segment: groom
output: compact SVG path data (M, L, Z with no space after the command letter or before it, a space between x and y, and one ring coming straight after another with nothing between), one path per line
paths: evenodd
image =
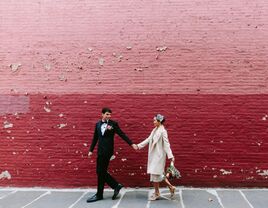
M98 178L98 186L97 193L91 197L87 199L87 202L94 202L103 199L103 194L105 181L113 190L114 188L114 193L112 197L113 201L117 196L119 194L120 190L123 186L123 185L119 183L107 172L111 156L113 155L114 149L114 136L116 132L119 136L136 150L138 149L136 145L132 143L132 142L120 128L117 122L110 120L112 112L112 110L108 108L102 108L102 119L96 123L95 130L91 146L88 155L90 159L95 146L98 142L98 146L97 165L96 170Z

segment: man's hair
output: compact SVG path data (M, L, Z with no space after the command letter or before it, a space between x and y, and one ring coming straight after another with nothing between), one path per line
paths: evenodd
M104 107L102 110L102 114L103 114L107 113L105 112L112 113L112 110L110 108Z

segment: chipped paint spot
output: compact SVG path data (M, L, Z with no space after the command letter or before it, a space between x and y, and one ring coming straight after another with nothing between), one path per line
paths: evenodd
M255 178L253 177L252 175L251 177L247 177L246 180L251 180Z
M22 65L19 63L12 63L14 64L10 64L10 69L11 67L12 72L15 72L19 70L19 67Z
M44 64L44 67L46 71L50 71L51 67L51 65L49 64Z
M13 124L7 121L5 121L4 124L4 128L8 129L6 128L12 128L13 126Z
M219 170L222 172L222 175L228 175L232 174L232 171L229 171L222 169Z
M156 50L160 52L166 51L168 48L169 47L163 46L161 47L157 47Z
M59 123L58 128L61 129L67 126L67 124L60 124Z
M133 70L140 72L144 71L143 70L142 68L136 68Z
M11 174L6 170L7 171L3 171L0 175L0 179L6 179L10 180L11 178Z
M131 46L127 46L126 48L127 50L131 50L133 48Z
M126 158L123 158L121 159L123 162L127 160Z
M44 105L44 110L48 113L52 112L51 111L51 109L49 107L45 106Z
M87 143L82 144L86 147L87 147Z
M268 115L266 115L261 118L263 119L261 120L266 121L268 117Z
M65 115L61 113L60 115L59 113L59 117L63 117Z
M60 81L64 81L67 82L67 79L64 74L59 75L58 77Z
M259 174L257 175L264 176L268 176L268 170L259 170L255 172ZM261 171L262 171L262 172L261 173Z
M87 48L88 51L91 52L93 51L93 48Z
M262 145L262 142L256 142L257 145L260 146Z
M104 58L99 58L99 65L102 66L103 66L105 61Z

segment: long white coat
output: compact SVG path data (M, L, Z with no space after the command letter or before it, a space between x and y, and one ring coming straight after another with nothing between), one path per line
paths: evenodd
M144 147L148 144L149 144L148 157L147 169L147 173L152 174L161 175L165 172L166 155L169 159L173 158L172 149L171 151L170 144L168 138L167 132L163 125L160 125L157 129L157 127L153 129L149 137L140 143L138 145L139 149L143 148Z

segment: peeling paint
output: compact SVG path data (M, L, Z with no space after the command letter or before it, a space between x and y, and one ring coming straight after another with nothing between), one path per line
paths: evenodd
M268 170L258 170L255 172L259 174L257 175L264 176L268 176ZM262 172L261 173L261 171L262 171Z
M62 81L67 82L67 79L64 74L62 74L58 76L59 80Z
M123 56L124 55L120 54L113 53L112 55L117 58L117 61L120 62L122 61L123 57Z
M44 105L44 110L48 113L52 112L51 111L51 109L49 107L45 106Z
M99 58L99 65L102 66L103 66L105 61L104 58Z
M120 159L124 162L125 161L127 161L127 159L125 158Z
M261 118L263 119L261 120L266 121L268 117L268 115L266 115Z
M133 70L140 72L144 71L143 70L142 68L136 68Z
M253 180L254 178L252 175L251 177L247 177L246 180Z
M67 123L63 124L59 124L58 127L60 129L61 129L67 126Z
M3 171L0 175L0 179L6 179L10 180L11 178L11 174L6 170L7 171Z
M19 67L22 65L19 63L12 63L14 64L10 64L10 69L11 67L12 72L15 72L19 70Z
M13 124L7 121L4 122L4 127L5 129L10 128L14 127L13 126Z
M222 169L219 170L222 172L222 175L228 175L232 174L232 171L229 171Z
M51 67L51 65L49 64L44 64L44 67L46 71L50 71Z
M163 46L161 47L157 47L156 50L160 52L166 51L168 48L169 47Z

